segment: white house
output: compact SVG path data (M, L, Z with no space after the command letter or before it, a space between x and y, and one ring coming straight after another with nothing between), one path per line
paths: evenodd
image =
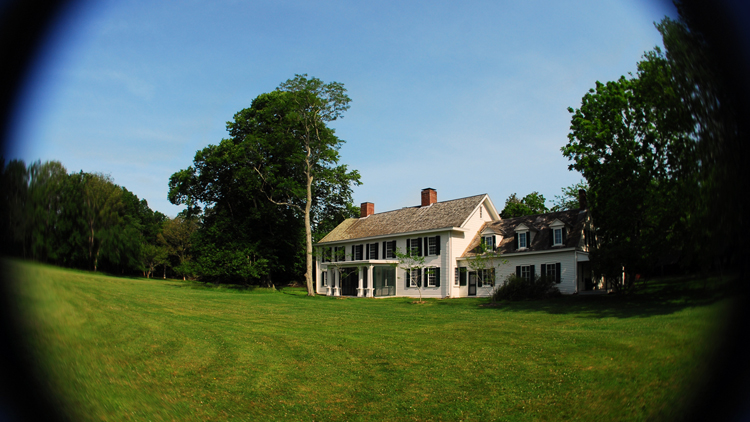
M507 275L514 271L519 275L553 274L560 279L560 290L564 293L573 293L586 289L585 279L590 275L585 231L591 229L589 214L584 209L502 220L487 194L439 202L435 189L427 188L421 191L421 205L375 214L373 203L362 203L360 218L347 219L317 243L316 293L337 296L377 297L396 296L418 297L420 285L422 297L451 297L488 296ZM478 275L470 264L481 241L491 247L492 251L502 254L493 265L495 269ZM394 252L397 248L402 251L414 250L425 259L425 268L418 272L397 268L398 261Z

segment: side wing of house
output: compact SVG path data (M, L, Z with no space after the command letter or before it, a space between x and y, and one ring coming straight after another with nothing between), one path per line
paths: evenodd
M594 238L594 231L591 224L590 214L585 210L566 211L514 218L485 224L479 231L459 260L460 273L466 272L466 295L488 296L512 274L527 278L543 275L556 279L561 293L570 294L597 287L591 281L591 272L588 252ZM491 254L497 257L487 266L492 269L490 283L486 281L489 274L481 274L476 265L477 259ZM480 245L490 246L489 253L482 255Z

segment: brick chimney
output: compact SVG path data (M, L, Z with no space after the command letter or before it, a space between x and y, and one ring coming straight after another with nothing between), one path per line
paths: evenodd
M579 189L578 193L579 201L579 208L582 209L587 209L587 198L586 191L583 189Z
M366 202L365 202L361 204L361 206L360 213L361 211L360 217L363 218L368 216L374 214L374 203Z
M437 194L435 189L431 188L426 188L421 191L421 206L428 206L437 202Z

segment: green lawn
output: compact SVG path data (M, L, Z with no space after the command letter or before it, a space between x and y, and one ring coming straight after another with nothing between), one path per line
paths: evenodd
M27 315L29 339L49 382L74 420L200 421L211 420L565 420L622 420L671 419L676 407L691 399L685 391L705 365L711 334L732 300L722 299L714 283L666 281L635 297L567 297L546 301L503 304L485 308L486 299L429 300L423 305L412 304L410 298L366 299L307 298L299 288L279 291L210 288L191 282L118 278L19 262L6 263L17 280L18 303Z

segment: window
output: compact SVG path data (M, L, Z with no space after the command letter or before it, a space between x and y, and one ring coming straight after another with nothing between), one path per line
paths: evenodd
M367 244L367 259L370 260L374 260L378 259L378 243Z
M407 253L410 255L422 256L421 239L422 238L417 238L415 239L407 239Z
M361 245L352 245L352 260L359 261L359 260L363 260L363 245L359 244Z
M327 285L327 271L323 271L321 274L321 285L322 287L326 287Z
M489 235L487 236L483 236L482 239L482 243L484 244L485 248L486 251L490 252L494 251L494 246L495 248L494 241L494 235Z
M430 267L432 268L426 268L425 271L426 287L434 287L438 286L438 284L437 280L439 276L439 268L435 267Z
M389 241L383 242L383 259L395 258L396 243L395 239L394 241Z
M421 269L412 269L405 271L406 279L406 288L415 288L421 286Z
M494 287L495 283L495 271L494 267L489 269L481 269L477 271L478 287Z
M528 240L528 232L524 232L522 233L518 233L518 249L527 248Z
M428 246L427 251L428 249L428 255L437 255L437 238L435 237L429 237L427 238L428 242Z
M546 264L541 264L541 273L549 278L553 279L557 283L561 283L561 263L550 263Z
M527 280L530 280L534 278L534 266L532 265L522 265L520 266L516 266L516 275L523 278Z
M562 245L563 241L562 230L562 228L556 228L558 229L554 229L554 241L553 245Z

